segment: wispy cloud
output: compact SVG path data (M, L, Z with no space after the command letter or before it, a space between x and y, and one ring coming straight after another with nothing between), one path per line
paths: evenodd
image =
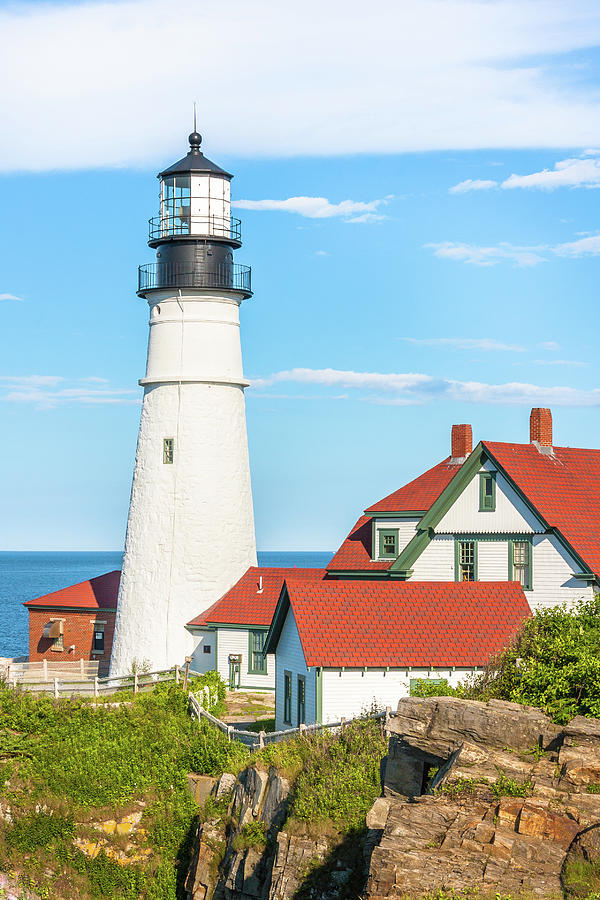
M23 298L9 293L0 293L0 301L16 301L23 302Z
M138 404L140 400L138 390L111 388L93 388L89 384L108 384L107 380L96 376L89 376L70 381L62 376L46 375L12 376L4 375L0 377L0 401L32 405L38 409L48 410L64 405Z
M241 0L209 4L191 0L134 0L3 4L0 13L0 68L4 83L12 86L0 96L0 121L11 125L0 147L0 171L165 163L181 156L181 138L189 129L189 97L202 96L200 119L208 156L263 157L376 153L491 147L594 147L600 140L596 86L591 79L573 78L573 63L579 53L600 44L600 8L589 0L519 0L424 0L403 3L381 0L369 5L352 0L305 0L301 18L293 4ZM224 35L234 66L223 65ZM213 83L218 71L218 90L202 91L202 86ZM569 66L556 63L568 53ZM44 135L44 152L40 154L39 135Z
M533 362L538 365L549 366L553 366L582 367L587 364L583 362L578 360L550 359L542 360L538 359Z
M553 257L576 258L600 255L600 233L574 241L550 245L521 246L502 241L497 245L485 246L449 241L423 245L427 248L433 249L435 256L478 266L493 266L503 262L511 262L520 267L530 267L549 260Z
M549 351L556 351L560 349L560 345L555 341L546 341L538 343L538 348Z
M463 381L417 373L391 373L361 372L350 370L296 368L275 373L270 376L253 380L252 385L264 390L255 396L269 397L274 396L264 389L283 382L330 387L334 386L354 391L367 402L388 405L410 405L425 404L438 400L500 405L546 405L586 407L600 406L600 388L580 389L561 385L548 387L529 383L513 382L495 384L473 381Z
M504 343L492 338L463 338L453 337L431 338L425 338L403 337L401 340L417 345L428 346L442 346L465 350L498 351L505 351L522 352L526 349L523 346Z
M498 186L498 182L494 180L467 179L450 188L449 193L465 193L471 191L479 191L494 188Z
M249 200L243 199L232 202L232 207L248 210L273 211L283 211L297 214L307 218L322 219L341 217L350 222L359 223L370 223L382 220L385 216L373 212L392 199L391 195L387 197L367 202L347 200L332 204L327 198L303 196L293 197L282 200L265 199L257 200Z
M600 150L587 150L579 157L569 158L556 162L553 169L544 169L540 171L524 175L512 174L504 181L468 179L450 188L449 193L460 193L497 188L505 190L518 189L536 189L550 191L563 187L574 188L600 188Z

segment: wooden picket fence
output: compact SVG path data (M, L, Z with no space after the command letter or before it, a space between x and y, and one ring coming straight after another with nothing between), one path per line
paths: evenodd
M40 679L36 680L36 670L26 670L26 678L19 677L21 673L12 666L7 668L5 679L6 685L14 689L20 689L38 693L50 693L56 698L68 696L79 696L98 697L123 691L131 691L135 694L152 690L159 684L171 682L182 683L186 690L189 677L201 674L190 669L188 659L184 668L176 665L168 669L133 674L125 676L107 677L98 677L96 663L96 675L86 671L82 674L78 662L74 671L67 671L63 662L60 668L53 670L49 668L52 664L48 662L48 668L39 670ZM204 688L205 704L211 706L215 699L206 695L207 688Z
M392 715L390 706L384 711L350 719L341 718L338 722L305 725L281 731L269 732L262 731L256 732L245 730L226 723L217 718L208 712L198 698L203 691L189 693L190 715L199 721L202 717L227 736L229 741L237 740L254 750L263 748L268 744L288 740L298 735L308 735L323 731L341 731L348 725L355 721L363 721L367 719L382 720L382 728L385 728L388 718Z

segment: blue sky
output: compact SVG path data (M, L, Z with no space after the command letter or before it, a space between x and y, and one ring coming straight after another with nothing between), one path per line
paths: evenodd
M154 257L146 245L146 219L157 212L157 171L185 154L192 100L197 99L205 153L235 175L232 188L243 223L244 246L236 258L253 267L254 297L241 308L245 372L253 384L245 396L259 549L335 549L362 509L448 455L451 424L471 421L476 439L527 441L530 406L552 406L557 444L600 447L600 389L596 375L600 158L599 78L600 12L593 3L429 2L357 4L307 4L302 21L266 2L229 4L228 17L208 5L178 3L186 25L159 0L102 4L0 4L0 64L21 75L0 100L4 132L0 158L2 261L0 283L3 498L1 549L119 549L123 543L138 424L147 335L147 305L135 296L136 266Z

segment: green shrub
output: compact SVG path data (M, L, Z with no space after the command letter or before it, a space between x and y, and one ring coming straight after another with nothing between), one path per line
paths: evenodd
M248 751L240 742L235 740L229 741L227 736L203 719L195 727L191 742L190 755L190 766L193 771L204 774L216 775L224 771L236 771L248 762Z
M531 796L533 789L533 785L531 781L519 782L505 775L505 773L499 772L495 782L490 784L490 788L494 796L498 799L503 796L516 797L526 797Z
M94 898L119 898L123 900L138 900L144 887L145 877L138 867L129 865L123 866L111 859L101 850L96 857L90 858L78 851L74 856L72 862L73 867L82 874L86 874L89 885L89 897Z
M461 683L455 688L450 685L446 679L417 679L415 683L411 684L411 696L418 697L452 696L459 697L463 697L465 692L465 688Z
M258 822L250 822L243 826L235 837L233 843L234 850L242 850L251 848L255 849L264 848L267 843L267 832L264 823Z
M295 782L289 815L304 822L330 821L341 830L346 831L364 827L366 814L374 801L381 794L380 773L381 761L387 750L387 741L383 738L378 721L364 720L349 724L340 735L322 733L304 740L305 745L300 751L304 764Z
M34 813L18 819L14 823L7 825L5 832L5 839L8 846L24 853L34 853L38 850L72 839L74 830L74 824L72 819L42 812Z

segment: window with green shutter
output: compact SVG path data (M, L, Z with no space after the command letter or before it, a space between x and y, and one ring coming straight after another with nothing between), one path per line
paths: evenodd
M267 632L264 630L250 630L249 634L248 672L251 674L267 674L267 662L266 658L263 654L263 650Z
M480 498L479 511L495 511L496 505L496 480L495 473L484 472L480 474Z
M284 716L283 714L284 723L291 725L292 693L292 676L291 672L286 670L284 673Z

